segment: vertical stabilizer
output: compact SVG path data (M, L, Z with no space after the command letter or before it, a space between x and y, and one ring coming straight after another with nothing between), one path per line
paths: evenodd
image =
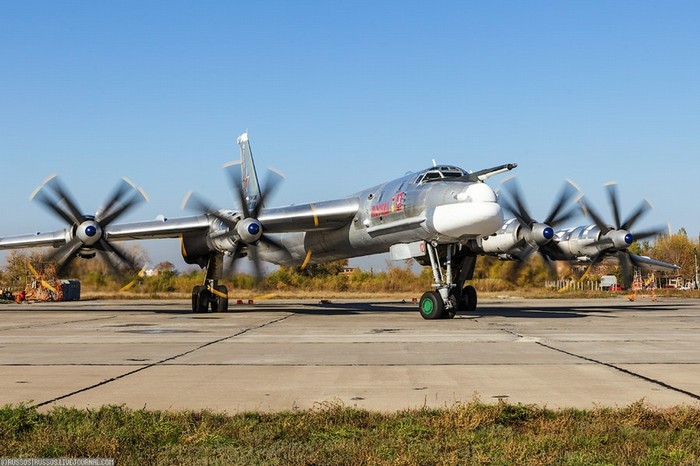
M249 212L253 212L261 196L261 192L248 137L247 132L238 137L237 142L240 148L241 158L242 182L242 188L247 204Z

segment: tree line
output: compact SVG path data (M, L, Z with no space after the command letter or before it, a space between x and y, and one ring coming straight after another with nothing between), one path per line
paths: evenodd
M416 271L411 261L387 264L387 269L378 272L358 269L346 272L348 260L339 260L305 267L280 267L260 279L246 274L228 275L223 282L230 289L250 290L254 289L276 292L326 290L341 292L414 292L429 289L432 282L432 274L429 266ZM197 269L178 271L171 262L162 262L153 266L150 276L138 276L134 270L119 277L113 276L99 257L91 260L75 259L67 268L63 276L80 279L84 291L116 291L133 281L129 292L152 294L179 292L188 294L193 287L204 282L204 271ZM544 262L537 253L531 259L522 263L515 261L501 261L493 257L478 257L474 278L481 290L494 291L543 286L546 280L563 279L579 279L586 267L573 267L560 262L555 269ZM695 256L700 248L700 240L691 240L683 228L676 233L656 238L653 242L633 243L629 252L649 256L661 261L679 265L680 270L671 274L690 282L695 279ZM27 264L31 264L41 272L45 250L10 251L0 274L2 288L23 289L27 281L33 279ZM603 274L620 274L616 267L602 265L587 274L587 279L596 280ZM138 263L148 263L149 257L141 247L133 246L130 252Z

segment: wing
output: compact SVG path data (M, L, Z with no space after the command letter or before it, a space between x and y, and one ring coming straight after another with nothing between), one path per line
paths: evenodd
M647 269L659 271L673 271L681 269L678 265L666 263L661 261L655 260L647 256L641 256L633 254L629 254L633 262L640 267Z
M166 218L148 221L111 225L105 227L103 235L104 239L114 241L177 238L184 234L195 233L204 233L209 229L210 219L204 215L171 219ZM71 227L50 232L22 235L0 238L0 249L15 249L39 247L60 247L71 241L75 236Z
M177 238L185 234L191 234L198 233L205 234L210 228L211 221L205 214L200 216L176 218L172 219L163 218L155 220L122 224L110 226L106 229L105 234L106 239L114 241Z
M0 238L0 249L16 249L38 247L57 247L66 243L69 236L68 228L47 233L39 233L13 236L2 238Z

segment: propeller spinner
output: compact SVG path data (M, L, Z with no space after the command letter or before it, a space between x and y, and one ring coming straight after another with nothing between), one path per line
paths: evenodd
M46 260L50 262L56 262L58 275L62 273L74 257L93 258L98 252L115 275L121 275L122 268L136 269L136 263L121 248L107 241L104 234L108 225L139 203L147 200L146 194L131 181L124 178L101 208L93 215L82 214L78 205L60 181L56 175L52 175L43 182L32 194L30 198L39 202L51 212L69 224L68 242L48 255Z

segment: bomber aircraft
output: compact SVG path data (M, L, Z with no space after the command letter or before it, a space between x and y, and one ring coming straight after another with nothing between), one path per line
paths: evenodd
M672 271L676 266L629 253L628 247L635 241L658 234L658 229L632 234L630 229L651 206L642 203L624 222L620 217L616 185L607 186L615 222L610 226L578 196L573 184L566 185L546 219L539 222L530 216L516 183L505 183L507 196L499 196L484 180L517 167L512 163L472 172L450 165L433 166L343 198L269 209L265 204L283 176L271 170L265 188L259 183L247 132L237 139L242 160L224 166L237 195L237 210L218 209L198 195L188 193L183 206L200 211L198 215L119 224L114 221L147 197L142 190L125 178L96 214L84 214L56 176L49 177L30 196L67 223L66 228L50 232L0 238L0 249L53 247L46 259L57 263L59 275L74 257L92 258L99 254L114 273L136 268L134 261L117 243L128 240L180 238L183 260L206 269L205 281L191 291L193 312L228 311L228 291L220 282L225 274L224 257L252 259L256 272L261 275L261 261L287 266L300 266L327 261L389 252L393 260L412 259L431 267L434 280L433 289L423 294L418 305L421 316L426 319L453 318L457 312L474 312L477 307L477 291L472 285L464 285L473 278L477 257L484 254L522 262L536 251L547 261L560 260L592 266L604 260L618 262L622 268L625 285L630 286L634 266ZM555 227L569 220L582 209L592 217L594 224L554 231ZM504 222L504 209L515 217Z

